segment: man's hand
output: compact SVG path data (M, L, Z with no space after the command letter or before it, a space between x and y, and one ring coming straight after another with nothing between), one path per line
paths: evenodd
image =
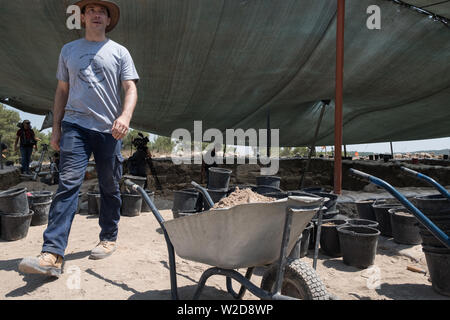
M114 121L111 133L112 133L112 135L116 140L120 140L124 138L128 132L129 128L130 118L124 115L122 115Z
M60 147L59 145L61 136L61 132L60 128L59 130L54 128L52 131L50 143L51 147L56 151L60 151Z

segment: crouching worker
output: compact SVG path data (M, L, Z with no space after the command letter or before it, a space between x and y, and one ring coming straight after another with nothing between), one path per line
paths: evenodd
M40 256L24 258L19 265L19 270L24 273L32 273L60 277L64 255L72 223L77 207L79 190L84 177L90 156L94 154L101 196L101 207L99 215L100 234L98 244L91 252L90 259L101 259L110 256L116 249L121 203L119 184L122 174L122 165L123 159L121 153L122 139L127 133L137 100L136 82L139 78L132 59L126 48L106 37L106 33L112 30L119 20L119 7L111 1L82 0L76 3L80 8L82 25L85 29L85 37L67 44L62 49L59 59L57 75L58 83L55 96L51 145L55 150L60 151L60 172L58 189L50 209L48 225L43 235L44 241ZM125 93L123 106L120 97L121 85Z

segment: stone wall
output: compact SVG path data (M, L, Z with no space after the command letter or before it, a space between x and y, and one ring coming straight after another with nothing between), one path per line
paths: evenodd
M357 191L362 189L369 183L356 179L348 174L348 169L353 168L374 175L386 181L396 187L425 187L430 186L422 181L412 177L400 170L398 166L391 162L354 160L343 160L343 189ZM201 165L190 164L174 165L170 159L154 159L153 163L159 179L164 188L176 190L189 187L192 180L200 182ZM312 159L309 172L305 177L304 187L322 186L332 189L333 184L334 164L333 159ZM299 188L300 179L307 161L306 159L281 159L279 171L277 175L281 177L281 190L295 190ZM248 164L219 165L233 171L230 184L256 184L256 176L260 175L260 166L256 164ZM444 166L435 166L420 164L408 164L408 167L431 177L444 186L450 185L450 167ZM154 180L148 169L148 180L151 188L154 188Z

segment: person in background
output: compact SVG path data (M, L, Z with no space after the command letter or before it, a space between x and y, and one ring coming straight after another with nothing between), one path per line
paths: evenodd
M34 132L31 127L31 124L29 120L24 120L20 126L20 128L17 132L14 148L16 152L18 149L18 142L20 141L21 166L21 174L31 174L29 167L33 150L33 148L37 151L37 141Z

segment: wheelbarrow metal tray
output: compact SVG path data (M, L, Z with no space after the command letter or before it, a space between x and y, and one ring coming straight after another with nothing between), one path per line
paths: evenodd
M303 231L314 215L319 209L322 198L292 196L269 203L254 203L242 204L222 209L214 209L197 214L166 221L164 225L177 254L182 258L226 269L233 269L267 265L279 259L287 206L298 210L293 215L287 253L290 252Z

